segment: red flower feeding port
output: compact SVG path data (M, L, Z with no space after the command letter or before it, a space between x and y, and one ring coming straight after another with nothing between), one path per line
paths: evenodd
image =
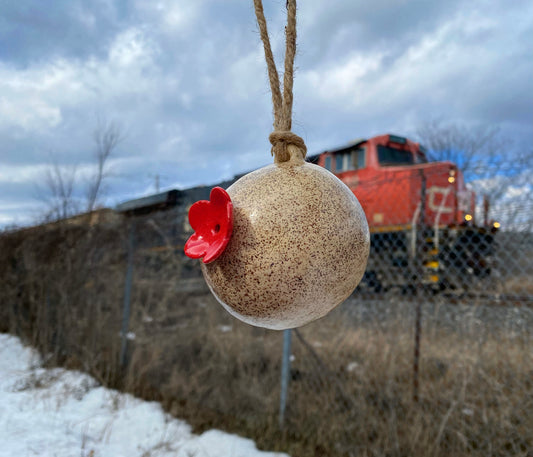
M226 191L220 187L214 187L210 193L210 200L201 200L193 204L189 211L189 223L195 232L186 242L184 250L186 255L191 258L203 258L205 264L212 262L220 256L226 247L231 237L233 226L233 206L230 197Z

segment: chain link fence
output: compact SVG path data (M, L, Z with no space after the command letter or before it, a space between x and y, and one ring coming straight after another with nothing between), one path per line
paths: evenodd
M19 334L40 349L49 363L87 370L102 383L160 402L170 413L187 420L198 430L217 427L253 438L261 448L286 452L294 456L362 456L533 455L533 245L531 192L523 193L512 203L501 200L491 211L502 217L500 230L477 230L468 225L438 232L422 224L408 230L374 231L367 275L352 296L323 319L296 330L280 332L251 327L232 318L212 297L202 279L198 261L183 257L183 244L191 232L186 215L192 202L208 198L209 187L182 191L173 191L120 207L121 212L104 215L98 221L80 218L2 235L0 241L1 330ZM514 223L505 223L505 210L515 215ZM439 235L439 250L434 244Z

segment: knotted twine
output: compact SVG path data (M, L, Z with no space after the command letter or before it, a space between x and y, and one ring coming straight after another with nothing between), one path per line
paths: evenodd
M293 70L296 47L296 0L287 0L287 25L285 29L286 39L285 68L283 84L283 96L280 87L280 82L270 44L265 16L263 11L262 0L254 0L255 11L265 54L272 96L274 116L274 131L270 134L269 139L272 145L272 154L276 163L288 162L291 158L290 145L294 146L301 156L301 160L305 159L307 148L302 138L291 131L293 95L292 91L294 75Z

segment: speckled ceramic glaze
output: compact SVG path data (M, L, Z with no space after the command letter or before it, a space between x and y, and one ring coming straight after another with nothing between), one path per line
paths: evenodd
M367 222L359 202L347 186L327 170L312 164L287 162L268 166L244 176L227 189L233 203L234 228L231 240L220 257L211 263L201 265L205 279L216 298L232 315L252 325L279 330L301 326L321 317L346 299L353 291L362 278L368 257L370 240Z

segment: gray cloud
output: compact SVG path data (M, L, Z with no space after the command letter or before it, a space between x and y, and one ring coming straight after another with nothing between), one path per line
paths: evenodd
M60 0L47 3L37 0L13 1L2 1L2 15L0 21L0 58L5 62L11 62L20 67L24 68L39 60L45 60L51 57L73 58L82 59L92 55L103 55L113 38L131 19L131 8L127 1L112 2L103 0L84 2L80 0Z

